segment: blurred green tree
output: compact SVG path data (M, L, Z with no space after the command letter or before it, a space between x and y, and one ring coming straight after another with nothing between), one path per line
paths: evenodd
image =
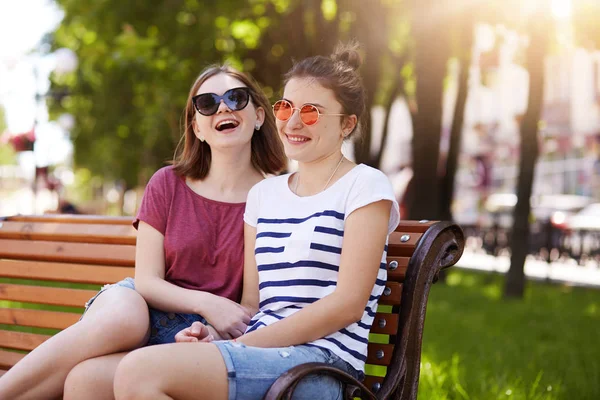
M230 52L231 42L221 38L218 26L220 16L229 14L240 3L235 1L203 2L187 0L164 2L138 2L134 4L116 0L97 1L57 0L65 12L64 19L53 36L53 47L67 47L75 51L79 59L79 69L71 75L53 77L54 90L68 89L69 94L59 99L49 99L54 115L67 111L77 118L72 134L75 147L75 161L77 165L89 168L93 174L111 179L122 179L127 187L144 184L154 171L172 157L175 145L179 138L181 115L190 86L199 72L208 64L223 61Z
M130 3L114 0L98 2L88 0L57 0L66 16L53 36L53 48L68 47L75 51L80 61L78 71L71 75L53 78L54 90L68 89L69 94L61 98L49 100L53 113L70 112L77 118L73 134L76 165L88 167L93 174L115 179L123 179L127 187L145 182L153 171L170 158L180 133L179 122L189 86L199 71L209 63L229 61L237 67L252 73L270 96L280 90L282 74L292 65L292 60L316 54L328 54L340 40L358 38L367 57L362 73L368 91L369 107L375 104L390 103L391 81L398 81L403 65L397 65L400 55L407 50L403 44L406 22L400 13L403 1L375 0L367 3L359 0L251 0L246 3L230 0L215 2L201 2L197 0L176 0L159 3ZM358 161L376 165L381 157L370 155L370 130L367 123L363 140L355 147ZM398 23L390 24L394 17Z

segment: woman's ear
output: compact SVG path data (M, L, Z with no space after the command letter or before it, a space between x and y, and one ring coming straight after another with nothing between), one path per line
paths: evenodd
M358 120L356 115L352 114L343 118L342 127L342 134L343 138L345 138L353 131L357 124Z
M257 125L258 125L262 126L265 120L265 112L264 108L260 107L257 107L256 109Z

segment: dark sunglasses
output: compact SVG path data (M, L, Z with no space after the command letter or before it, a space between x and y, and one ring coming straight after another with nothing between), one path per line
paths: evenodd
M246 87L239 87L228 90L221 96L214 93L204 93L192 97L192 102L196 110L201 114L205 116L210 116L216 113L222 100L231 111L238 111L244 109L248 104L250 97L250 90Z
M277 120L286 121L290 119L294 112L294 110L299 110L299 115L302 123L308 126L316 124L321 116L343 116L347 114L329 114L321 113L315 105L307 103L298 108L294 108L291 103L285 100L278 100L273 106L274 115Z

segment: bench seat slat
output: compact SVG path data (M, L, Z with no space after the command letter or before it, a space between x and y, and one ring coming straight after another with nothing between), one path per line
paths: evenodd
M14 260L0 260L0 277L43 280L78 283L100 284L113 283L129 276L133 276L134 272L133 267L122 267L61 263Z
M51 337L47 335L43 335L21 332L10 331L0 330L0 347L16 349L21 350L32 350L38 346Z
M136 241L136 232L133 226L119 225L89 225L65 223L51 223L19 222L5 221L0 223L0 239L40 240L45 241L75 242L92 243L117 244L124 244L135 245Z
M24 354L18 353L4 350L0 349L0 369L9 369L19 361L26 355ZM0 370L0 377L7 371Z
M81 314L73 313L26 309L16 309L4 308L0 310L0 324L15 325L44 328L60 329L64 329L72 325L78 321Z
M0 300L4 300L43 304L52 305L64 306L83 307L88 300L98 292L91 290L46 287L9 284L0 284Z
M367 364L380 365L386 366L390 364L393 352L394 345L390 344L385 344L369 343L368 345Z
M18 240L4 239L0 241L0 258L13 259L64 262L97 264L104 265L133 266L135 257L135 245L123 245L76 243Z

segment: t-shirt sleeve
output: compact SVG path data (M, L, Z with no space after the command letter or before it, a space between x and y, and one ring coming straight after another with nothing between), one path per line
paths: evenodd
M400 220L399 206L395 198L392 186L388 178L381 171L373 169L369 169L362 173L358 176L352 188L349 193L346 206L345 218L347 218L351 213L360 208L372 203L383 200L389 200L391 203L391 208L390 217L388 225L388 234L391 234L399 224Z
M244 216L244 222L253 227L256 227L258 222L259 209L259 205L260 189L259 190L260 181L258 184L254 185L251 189L248 194Z
M164 235L165 235L168 212L169 207L168 202L167 191L168 187L167 182L167 170L164 168L154 174L146 186L138 213L133 223L134 228L138 230L139 220L148 224Z

